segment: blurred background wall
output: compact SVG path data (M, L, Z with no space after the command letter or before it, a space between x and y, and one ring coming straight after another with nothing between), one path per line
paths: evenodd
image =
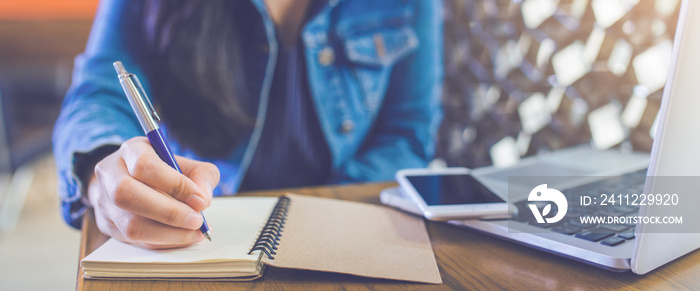
M50 152L51 131L59 110L62 98L70 84L73 58L84 49L98 0L0 0L0 290L70 290L75 288L80 234L63 223L59 213L58 205L56 171Z
M0 130L3 134L0 138L6 148L1 164L3 170L13 170L23 163L50 149L50 130L57 116L61 100L69 85L73 58L84 49L97 1L91 0L63 0L59 1L39 0L1 0L0 5L0 94L4 127Z
M670 60L672 43L680 4L680 0L468 0L464 1L446 0L445 47L445 83L444 100L446 115L440 131L438 156L450 166L478 167L487 165L508 166L527 156L581 144L589 144L600 149L619 147L627 150L650 151L656 115L658 111Z

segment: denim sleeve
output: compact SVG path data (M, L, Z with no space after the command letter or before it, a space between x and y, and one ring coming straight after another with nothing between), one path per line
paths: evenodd
M442 1L425 0L416 2L415 13L415 29L420 44L417 50L394 67L385 98L374 128L359 153L342 167L341 172L329 181L340 183L370 181L383 181L392 180L396 171L403 168L413 168L424 167L434 157L437 131L443 115L441 104L443 73Z
M134 20L126 19L127 11L134 8L128 1L112 0L104 0L100 2L85 51L75 59L72 84L63 102L62 108L53 132L53 147L59 179L59 191L63 218L71 227L80 228L83 215L86 209L82 199L85 189L76 172L75 166L78 158L101 147L108 145L118 145L130 138L143 133L122 90L112 63L120 59L131 72L140 74L141 70L133 61L133 56L129 55L125 47L126 37L132 31Z

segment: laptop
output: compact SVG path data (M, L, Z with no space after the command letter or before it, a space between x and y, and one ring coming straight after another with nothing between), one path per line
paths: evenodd
M606 186L627 187L625 193L665 193L664 184L653 182L651 177L689 177L684 183L694 183L692 177L700 177L700 84L696 78L700 64L700 35L697 30L700 26L700 1L690 1L684 0L681 7L669 72L656 125L656 132L651 154L628 152L617 149L598 151L586 145L524 159L514 166L507 168L486 167L473 170L475 176L504 199L509 190L509 177L536 176L571 176L600 178L572 184L571 188L559 190L567 196L576 190L594 188L603 192ZM673 233L659 231L658 225L638 224L618 225L611 230L604 232L591 231L589 225L579 228L568 225L538 225L529 221L516 221L512 219L495 221L477 220L461 221L449 221L449 223L477 230L613 271L631 271L637 274L645 274L700 247L700 229ZM647 205L614 208L621 213L642 217L663 217L670 216L691 218L700 204L700 195L684 195L681 202L671 207L664 205ZM416 213L416 209L407 197L403 196L399 188L384 190L381 196L382 202ZM508 202L524 205L527 201L529 190L514 192L523 193L521 197L509 196ZM512 231L513 223L527 231ZM692 189L700 189L700 182L695 185L686 185ZM515 187L511 179L510 188L512 194ZM520 211L528 211L527 207L518 207Z

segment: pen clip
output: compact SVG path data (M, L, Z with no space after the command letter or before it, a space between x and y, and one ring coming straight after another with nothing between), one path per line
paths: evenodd
M150 112L151 116L155 121L155 122L159 122L161 120L150 100L150 99L146 94L140 81L137 76L133 74L129 74L129 76L134 82L137 86L136 86L139 91L140 96L142 96L145 102L148 107L148 111Z

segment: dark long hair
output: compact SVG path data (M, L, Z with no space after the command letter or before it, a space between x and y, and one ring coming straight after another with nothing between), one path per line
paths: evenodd
M143 12L143 35L148 48L148 53L141 62L151 85L152 96L171 134L185 147L193 150L201 156L215 158L228 156L243 134L252 127L253 121L245 108L249 107L243 71L243 67L236 27L232 14L237 1L225 0L146 0Z

